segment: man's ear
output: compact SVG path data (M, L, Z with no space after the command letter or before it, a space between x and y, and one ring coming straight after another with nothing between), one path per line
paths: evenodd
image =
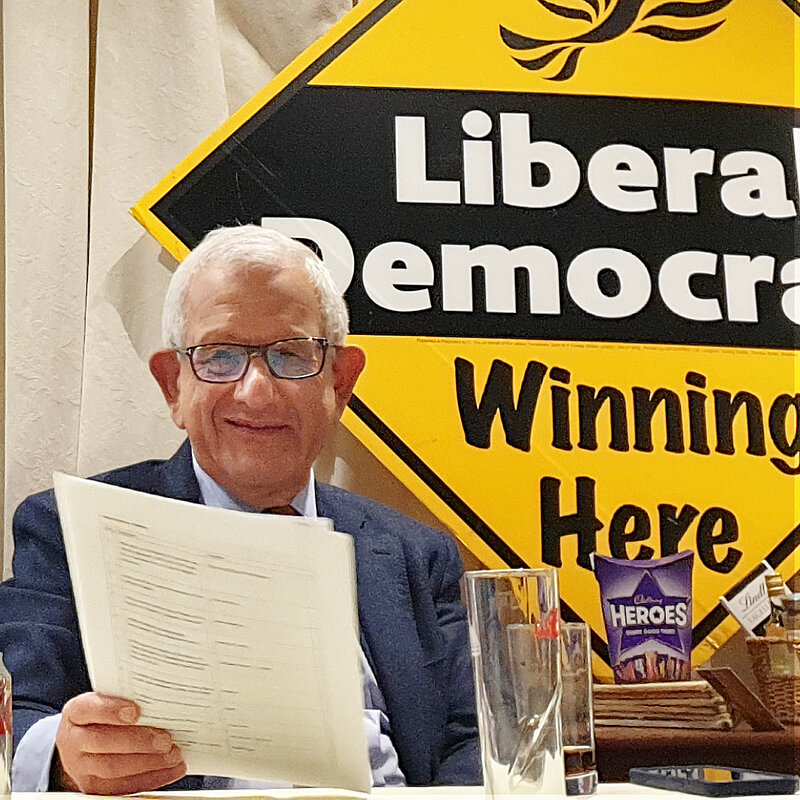
M334 387L336 394L339 413L343 412L352 395L355 384L365 365L366 361L365 353L360 347L353 345L348 345L337 348L333 365Z
M180 394L179 379L181 368L177 354L172 350L159 350L152 355L149 361L149 365L151 373L157 382L169 407L174 422L180 428L185 428L181 417L179 400Z

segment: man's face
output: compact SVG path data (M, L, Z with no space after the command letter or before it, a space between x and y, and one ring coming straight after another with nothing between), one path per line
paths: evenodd
M364 363L363 353L356 347L329 350L324 370L315 377L293 380L275 378L259 356L253 357L244 378L232 383L205 383L196 378L187 357L178 358L170 351L160 351L151 358L151 369L163 391L176 424L187 431L197 462L214 480L243 501L260 508L287 504L306 484L309 468L333 432ZM185 300L186 327L185 346L213 343L234 343L261 345L288 338L325 336L315 289L303 267L294 265L270 274L253 268L219 272L211 267L192 277Z

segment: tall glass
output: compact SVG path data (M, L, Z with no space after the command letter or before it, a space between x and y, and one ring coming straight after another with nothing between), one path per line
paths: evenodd
M567 795L592 795L596 793L598 776L596 767L593 713L590 632L588 625L582 622L562 623L562 640L561 671L563 692L562 703L562 735L564 750Z
M513 794L565 794L565 778L561 728L560 625L557 574L553 568L466 572L465 579L472 655L478 705L478 717L485 782L488 794L494 797Z

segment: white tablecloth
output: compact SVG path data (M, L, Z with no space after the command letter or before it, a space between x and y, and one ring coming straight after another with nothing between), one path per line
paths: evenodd
M408 787L404 788L377 788L369 795L348 791L324 789L296 789L257 791L156 792L140 794L135 796L149 800L174 800L190 798L201 800L365 800L372 798L376 800L439 800L444 796L449 800L475 800L485 795L482 787ZM659 796L665 800L686 800L694 795L639 786L628 783L600 783L597 797L608 800ZM22 793L14 792L11 800L32 800L51 797L55 800L86 797L78 793ZM757 799L764 796L750 796Z

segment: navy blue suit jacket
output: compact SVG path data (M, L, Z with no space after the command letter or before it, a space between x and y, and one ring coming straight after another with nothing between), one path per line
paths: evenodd
M394 742L407 782L418 785L480 783L480 772L475 703L464 608L460 601L458 582L463 568L453 539L384 506L332 486L316 484L319 516L332 518L336 530L352 534L355 547L359 615L365 649L386 702ZM36 720L59 711L68 699L90 688L80 637L61 532L52 490L28 497L16 511L13 526L15 540L14 577L0 586L0 648L13 679L15 742ZM148 493L199 503L200 492L192 466L190 448L186 442L171 460L143 462L98 476L98 480ZM194 788L191 781L183 780L179 788Z

